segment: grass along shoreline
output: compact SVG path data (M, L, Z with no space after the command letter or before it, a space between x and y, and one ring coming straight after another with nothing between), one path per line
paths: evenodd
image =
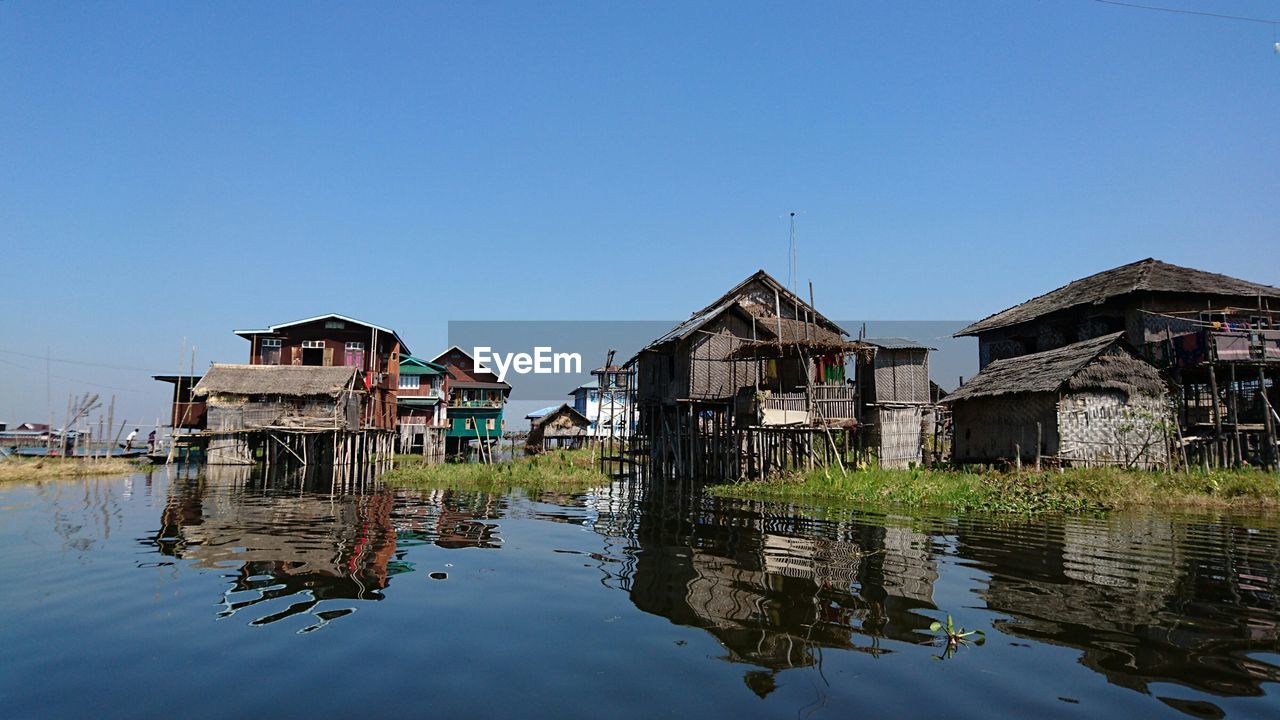
M120 458L104 458L96 460L77 458L25 458L11 457L0 461L0 482L95 477L108 477L126 475L142 470L143 466L132 460Z
M915 469L911 470L868 469L843 473L833 468L825 472L820 469L783 479L714 486L710 491L717 496L759 500L836 502L846 504L946 509L959 512L1062 513L1098 512L1142 507L1163 508L1227 508L1280 509L1280 475L1252 469L1181 473L1094 468L1013 472Z
M529 490L579 491L608 484L610 479L598 470L598 458L589 450L559 450L532 456L517 457L511 461L491 464L475 463L452 463L428 464L398 461L396 468L381 476L381 480L389 485L405 487L445 488L465 490L504 492L514 488Z

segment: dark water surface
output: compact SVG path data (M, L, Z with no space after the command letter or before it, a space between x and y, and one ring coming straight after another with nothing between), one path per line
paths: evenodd
M577 495L530 496L388 489L375 482L352 491L224 473L163 470L129 479L0 485L0 715L6 718L125 717L622 717L1280 717L1280 517L1136 514L1030 522L827 511L642 493L628 484ZM947 656L927 628L949 611L960 626L985 630L988 642Z

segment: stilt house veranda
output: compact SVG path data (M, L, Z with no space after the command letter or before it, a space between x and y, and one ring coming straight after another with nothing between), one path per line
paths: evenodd
M1127 467L1154 467L1170 460L1166 423L1169 414L1164 381L1154 366L1140 358L1119 332L1046 351L993 362L941 402L951 408L953 421L953 459L960 463L1048 459L1067 465L1117 465Z

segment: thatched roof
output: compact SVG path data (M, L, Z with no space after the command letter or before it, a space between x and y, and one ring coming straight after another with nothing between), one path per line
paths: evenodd
M1080 305L1101 303L1109 299L1141 291L1152 292L1210 295L1255 299L1261 297L1280 300L1280 288L1250 282L1219 274L1173 265L1150 258L1101 272L1076 281L976 322L956 333L956 337L976 335L991 330L1027 322L1048 314Z
M750 299L753 284L756 290L764 290L771 299L776 294L779 305L786 310L798 311L801 316L807 311L813 319L809 327L821 327L838 336L847 335L846 331L818 311L763 270L759 270L739 283L707 306L692 314L690 318L648 344L646 350L669 342L686 338L728 310L741 311L759 318L761 324L773 322L774 312L772 299L767 304L767 308L755 308Z
M758 340L745 340L728 355L728 359L739 359L789 357L801 355L811 356L822 354L847 353L863 348L861 343L844 340L842 336L822 326L793 319L770 317L759 317L756 326Z
M338 396L350 387L364 390L362 383L354 379L358 368L343 366L248 365L228 364L213 364L192 392L196 397L203 397L211 394L292 396L297 397L320 396Z
M1075 390L1112 389L1132 394L1158 395L1164 391L1164 385L1157 370L1134 353L1122 339L1123 333L1118 332L1051 350L992 362L977 375L941 401L947 403L974 398L1024 393L1057 392L1065 386Z

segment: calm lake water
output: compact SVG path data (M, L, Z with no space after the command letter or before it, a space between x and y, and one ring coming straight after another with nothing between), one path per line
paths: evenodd
M1029 717L1280 717L1280 518L1144 514L1039 521L865 514L644 493L625 483L585 494L536 496L388 489L373 481L355 489L242 475L165 470L132 478L0 485L0 714L7 718L91 717L333 717L391 713L391 717ZM950 612L961 626L985 630L987 643L947 655L927 627Z

